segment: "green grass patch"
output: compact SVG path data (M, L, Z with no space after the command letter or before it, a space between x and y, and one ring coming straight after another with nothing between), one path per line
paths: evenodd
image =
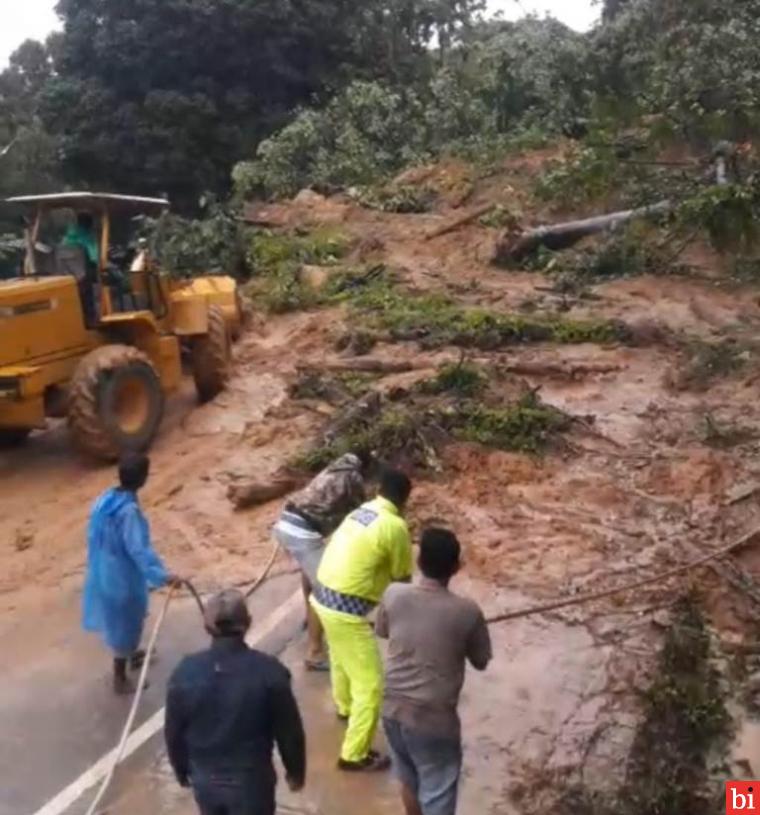
M340 432L305 452L293 462L294 466L310 472L319 471L336 458L348 452L360 450L375 454L388 461L404 459L422 468L437 468L441 447L453 440L465 441L500 450L536 454L543 453L558 436L570 427L572 419L558 410L541 402L532 392L515 403L499 406L485 406L472 399L452 403L441 400L419 399L406 402L378 402L376 410L361 415L341 428Z
M251 241L248 252L248 263L255 277L249 287L250 296L269 313L282 313L314 307L320 303L320 295L301 280L300 270L303 265L331 266L337 264L350 248L350 242L345 236L333 229L323 228L304 235L266 231L258 232Z
M471 403L458 410L453 428L454 435L459 439L506 451L530 453L541 453L561 433L568 430L573 420L566 414L542 402L532 392L516 403L499 409Z
M367 208L374 209L389 213L409 214L430 212L433 207L438 196L437 192L434 188L424 185L402 185L377 188L373 187L362 189L358 199L360 204Z
M347 286L345 278L334 280L331 298L348 302L363 313L372 327L389 331L395 339L418 339L430 348L448 345L491 350L514 344L534 342L552 342L566 344L593 343L606 344L628 340L628 328L618 321L600 320L576 320L561 316L544 316L521 314L504 314L480 308L464 307L439 294L412 294L395 287L386 275L377 275L363 285Z
M449 393L465 398L471 398L481 393L487 387L487 376L481 367L464 361L460 363L448 363L441 366L435 377L420 384L421 393L436 395Z

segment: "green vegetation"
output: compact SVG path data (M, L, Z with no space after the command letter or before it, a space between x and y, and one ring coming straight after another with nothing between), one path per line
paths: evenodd
M289 389L289 396L293 399L318 399L334 404L340 404L350 399L356 399L366 394L377 379L376 375L360 372L346 372L330 374L316 370L311 370L303 373Z
M246 257L246 246L247 230L243 228L234 216L216 203L212 203L204 214L203 218L193 219L167 213L156 219L143 219L142 233L147 237L152 255L157 258L162 268L177 276L192 276L198 274L221 273L234 275L239 278L246 278L249 274Z
M721 251L749 252L755 248L758 237L758 220L760 216L760 180L755 180L750 184L728 184L724 186L711 186L701 191L685 201L679 208L678 217L684 228L702 232L706 232L715 248Z
M391 213L405 214L430 212L437 197L437 191L429 186L402 185L394 187L369 188L363 191L359 199L360 203L365 207Z
M701 610L693 597L679 603L674 623L666 637L660 657L659 670L653 683L644 695L645 719L637 734L629 764L625 795L630 811L642 815L681 815L686 812L696 815L714 813L716 801L710 801L706 793L707 772L706 761L710 749L727 734L730 722L716 672L710 660L710 639Z
M250 242L247 258L249 267L255 278L248 293L264 308L271 313L280 313L312 307L320 303L320 295L316 290L305 283L300 275L303 264L326 266L335 265L349 249L349 241L340 233L331 229L319 229L305 235L283 234L264 231L256 233Z
M532 391L512 406L494 408L472 403L458 409L453 429L455 436L463 440L506 451L530 453L541 453L558 434L568 429L572 421L566 414L541 402Z
M613 321L575 320L559 316L545 317L516 314L503 314L477 308L465 308L438 294L413 295L393 286L386 276L380 276L361 286L340 290L341 281L336 279L336 299L348 301L365 315L370 325L387 330L397 339L417 339L429 347L452 345L490 350L513 344L532 342L552 342L574 344L589 342L605 344L626 341L628 334L626 325Z
M296 460L295 465L308 471L319 470L336 457L351 450L361 449L378 454L388 461L403 457L418 467L439 468L439 450L452 439L470 442L501 450L534 454L543 453L559 435L570 427L572 419L558 410L541 402L535 393L528 393L517 401L506 405L495 403L487 406L474 398L484 393L488 384L483 373L477 372L478 387L473 391L474 375L454 377L451 369L443 368L433 389L424 386L418 390L425 395L420 399L414 394L402 402L377 402L377 408L367 413L358 412L335 434L307 451ZM455 404L444 398L453 395L457 397ZM438 383L447 383L445 389ZM464 385L464 391L456 390Z
M673 624L666 635L654 681L641 697L644 719L637 731L629 758L624 782L614 795L595 794L583 789L573 789L562 799L560 812L570 815L711 815L723 806L724 784L711 782L708 766L711 751L724 745L730 730L730 721L718 675L711 661L710 638L701 609L695 597L686 597L676 606Z
M442 394L453 394L462 398L472 398L482 392L487 386L487 376L479 366L463 361L459 363L450 363L442 365L433 379L424 381L420 386L421 393L437 395Z
M385 459L390 460L402 453L422 466L427 462L431 447L425 437L428 430L426 425L430 417L410 406L400 405L388 405L378 415L359 419L333 439L310 449L296 459L294 465L309 472L315 472L321 470L337 457L351 451L360 450L377 453Z

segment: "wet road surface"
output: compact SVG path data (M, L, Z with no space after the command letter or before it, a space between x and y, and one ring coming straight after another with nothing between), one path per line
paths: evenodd
M578 744L597 723L600 695L606 680L606 651L595 647L585 629L536 618L493 628L495 660L486 675L469 671L461 706L465 737L465 763L461 812L488 815L517 815L521 810L509 792L525 760L541 762L548 770L560 768L573 759ZM5 737L0 745L0 815L51 815L42 807L116 745L130 702L111 696L109 663L97 640L78 632L78 608L72 607L46 622L47 645L23 666L9 666L2 671L6 692L0 702L0 729ZM291 575L268 582L253 599L254 637L274 617L277 624L264 638L262 648L281 656L293 673L294 687L305 719L309 751L309 778L306 790L298 796L279 789L280 813L290 815L398 815L400 804L391 775L346 775L334 768L344 727L334 715L327 675L303 672L302 610L297 593L298 580ZM116 815L195 815L191 793L177 788L166 759L159 729L120 768L101 811ZM206 639L192 601L180 600L172 607L160 644L160 661L152 671L152 680L137 725L162 708L166 677L181 655L205 645ZM464 583L467 590L488 608L524 605L526 598ZM95 791L92 787L73 804L55 811L59 815L84 815ZM27 621L32 632L36 621ZM378 747L385 747L379 734Z
M0 637L0 649L7 654L17 654L25 658L9 660L0 670L3 689L0 707L0 815L33 815L117 744L132 700L113 696L111 689L110 657L96 638L80 631L78 598L72 598L51 618L27 619ZM182 655L204 646L207 641L195 603L183 598L173 602L159 640L159 659L150 672L151 686L146 690L135 726L139 726L162 708L167 677ZM251 606L255 625L289 599L298 586L298 579L291 575L266 583L254 597ZM297 608L266 637L261 647L277 654L300 629L301 615ZM26 653L25 641L33 640L37 646ZM164 598L154 598L154 611Z

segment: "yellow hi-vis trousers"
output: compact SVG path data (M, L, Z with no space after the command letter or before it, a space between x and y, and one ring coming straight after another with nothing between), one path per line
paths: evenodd
M312 598L311 602L322 624L328 645L333 698L339 715L349 717L348 724L341 751L341 758L347 761L356 762L366 758L372 746L380 715L383 693L383 678L381 657L372 627L364 618L325 608Z

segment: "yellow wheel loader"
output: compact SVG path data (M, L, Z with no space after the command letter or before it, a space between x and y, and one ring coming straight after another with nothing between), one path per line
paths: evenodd
M199 278L185 282L174 282L142 253L124 270L110 260L110 235L115 216L157 215L169 206L166 200L107 194L67 193L11 199L7 202L27 208L26 253L22 273L14 279L0 280L0 444L19 444L33 429L45 427L47 418L67 418L73 441L85 454L110 461L126 451L147 450L158 433L166 396L179 386L182 375L182 359L187 357L201 401L211 399L225 387L231 371L231 336L242 322L235 282L229 278ZM50 249L39 239L43 222L62 209L79 213L58 247Z

